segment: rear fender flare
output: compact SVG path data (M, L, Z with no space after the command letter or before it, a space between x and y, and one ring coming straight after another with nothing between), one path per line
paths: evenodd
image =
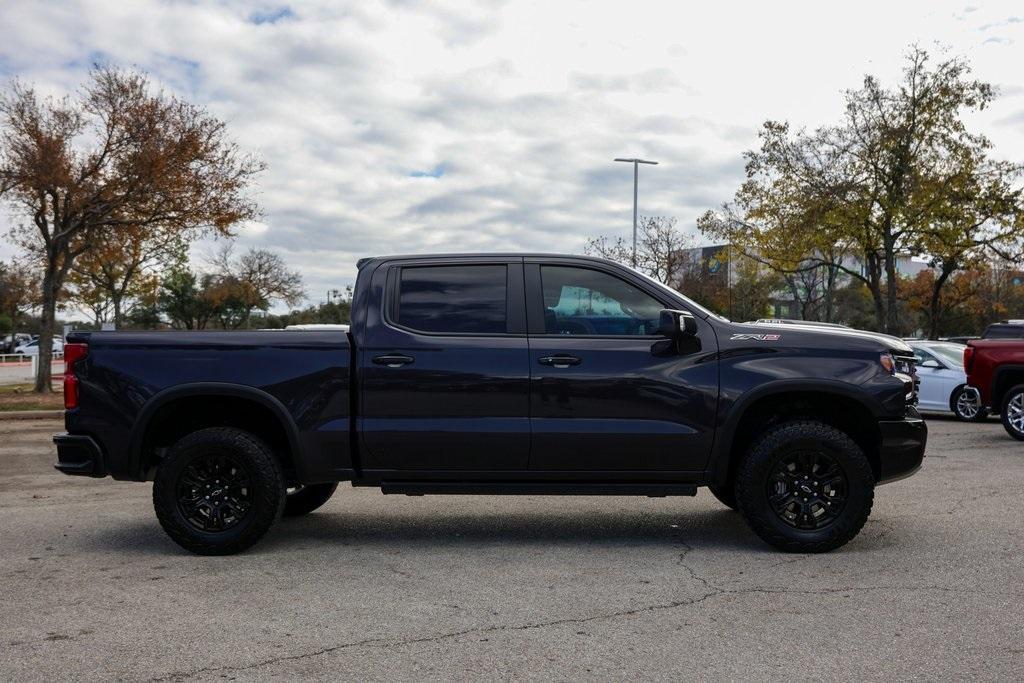
M297 475L300 481L304 481L305 474L298 430L293 418L284 405L277 398L262 390L250 386L216 382L198 382L176 386L160 391L147 401L140 412L132 428L129 442L130 470L139 481L145 481L148 468L144 466L142 451L146 434L153 418L161 408L173 401L191 397L211 397L222 396L240 398L257 402L271 411L279 420L286 433Z

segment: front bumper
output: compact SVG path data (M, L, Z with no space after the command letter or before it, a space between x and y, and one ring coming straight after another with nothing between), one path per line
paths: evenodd
M885 484L905 478L913 474L922 466L927 439L927 427L923 419L915 415L908 416L901 420L879 422L881 438L880 451L880 468L878 484Z
M94 439L86 435L76 435L64 433L54 435L53 440L57 447L58 461L55 465L56 469L68 475L97 477L101 478L107 475L102 451Z

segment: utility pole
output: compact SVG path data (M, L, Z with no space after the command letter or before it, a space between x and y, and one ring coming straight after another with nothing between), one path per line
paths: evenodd
M638 208L638 168L639 164L658 165L657 161L644 160L637 158L617 158L613 161L620 162L626 162L634 164L634 181L633 204L633 228L632 251L632 267L636 269L637 263L637 230Z

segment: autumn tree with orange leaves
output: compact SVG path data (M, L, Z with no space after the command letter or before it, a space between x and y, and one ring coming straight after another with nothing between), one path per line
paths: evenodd
M32 86L16 81L0 97L0 199L22 220L11 236L36 259L40 271L41 303L40 363L35 382L36 392L51 392L50 364L56 309L75 263L97 245L116 243L134 229L148 236L160 231L190 237L205 233L230 235L235 224L258 216L258 206L245 194L251 181L264 167L261 161L243 153L228 137L225 124L202 108L154 88L144 73L97 66L79 94L57 99L40 97Z

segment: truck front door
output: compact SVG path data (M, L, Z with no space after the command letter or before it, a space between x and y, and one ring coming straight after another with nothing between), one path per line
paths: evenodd
M522 259L500 259L487 261L449 258L436 261L413 259L381 265L372 278L383 305L367 314L366 342L360 350L359 373L361 396L359 427L364 447L363 470L439 471L522 471L528 468L529 440L529 359L525 326Z
M698 316L700 349L675 350L670 341L656 334L661 309L677 307L635 276L571 260L527 259L525 273L530 345L532 443L530 463L531 470L668 472L703 471L711 450L719 388L714 330Z

